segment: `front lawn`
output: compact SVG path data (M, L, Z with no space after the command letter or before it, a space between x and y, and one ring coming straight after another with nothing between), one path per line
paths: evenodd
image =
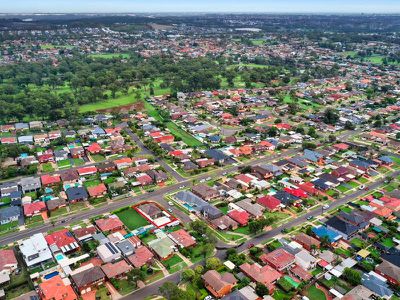
M66 207L62 207L62 208L57 209L54 211L50 212L50 217L56 217L67 214L67 212L68 212Z
M314 285L310 287L307 292L307 295L310 300L322 300L326 299L325 293L320 289L319 289Z
M62 160L57 162L58 167L61 168L67 168L71 167L71 164L69 159L65 159L67 160Z
M134 230L144 226L149 225L149 224L146 219L143 218L137 211L130 207L127 208L122 210L115 213L129 230Z
M26 218L25 220L25 224L28 228L31 227L39 226L39 225L43 224L43 219L41 215L37 215L35 216Z
M249 226L247 224L246 226L240 227L238 227L238 228L234 230L234 232L243 234L248 235L250 234Z
M0 232L2 233L7 231L12 230L18 227L18 221L14 221L9 223L3 224L1 224L0 227Z
M102 181L95 179L97 180L91 180L85 181L83 185L87 188L89 187L93 187L98 186L101 182Z
M41 165L42 167L42 171L46 173L53 172L54 170L54 169L51 163L46 163Z
M94 154L90 156L92 157L91 158L96 162L100 162L105 160L105 157L102 155L98 154Z
M81 166L85 164L85 161L83 159L79 158L74 158L73 160L74 166Z

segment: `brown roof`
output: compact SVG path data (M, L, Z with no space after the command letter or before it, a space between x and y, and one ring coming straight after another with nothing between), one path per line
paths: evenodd
M146 247L144 246L140 246L135 250L135 254L132 255L128 257L128 259L136 269L143 266L144 265L154 257L153 253Z
M62 181L72 181L80 179L78 173L74 170L66 170L60 174Z
M73 231L75 237L79 238L90 234L91 235L95 234L97 230L96 229L94 226L90 226L85 228L80 228Z
M105 275L102 270L99 266L94 266L94 267L73 275L71 277L75 284L78 288L86 286L91 284L97 281L105 279Z
M129 265L125 260L121 260L121 261L114 263L108 263L102 266L101 267L101 268L107 277L108 278L114 278L120 275L121 275L125 274L131 270L132 270L132 266Z
M299 234L295 236L294 240L305 245L311 246L314 245L317 247L321 246L320 245L320 242L316 239L315 238L308 235L304 233L299 233Z
M397 266L391 263L384 259L383 259L382 263L377 266L376 269L378 271L381 273L394 279L397 281L400 281L400 267Z
M211 286L213 290L218 291L219 291L227 285L232 285L236 284L237 281L233 274L229 273L229 272L222 274L222 275L215 270L209 270L203 275L202 276L203 280L205 281L207 285Z

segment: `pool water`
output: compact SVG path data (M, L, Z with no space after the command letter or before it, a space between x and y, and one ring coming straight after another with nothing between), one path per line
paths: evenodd
M58 271L54 271L54 272L44 275L44 279L48 280L49 279L53 278L53 277L58 275L59 273Z
M190 204L185 203L182 205L190 211L191 211L195 210L191 207L193 206L188 205Z
M56 258L57 261L63 260L65 257L63 254L57 254L55 258Z

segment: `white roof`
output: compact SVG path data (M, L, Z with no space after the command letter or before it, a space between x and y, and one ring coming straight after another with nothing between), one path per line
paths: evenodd
M235 264L228 260L229 261L225 261L224 264L228 269L233 270L235 268Z
M28 239L24 240L20 245L20 250L23 255L26 258L25 261L28 267L53 258L50 250L44 237L43 233L37 233ZM39 256L31 260L28 260L28 256L29 257L39 254Z

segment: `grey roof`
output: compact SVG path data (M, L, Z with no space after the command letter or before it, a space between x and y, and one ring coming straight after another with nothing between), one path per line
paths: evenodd
M133 245L130 241L126 239L127 240L123 240L117 243L116 245L118 248L124 255L128 255L135 251L135 247Z
M9 218L19 217L21 213L21 211L20 207L16 206L12 206L6 208L0 209L0 221L7 220L11 219Z
M41 186L41 183L40 178L36 177L25 177L21 179L20 182L21 187L23 188L27 186L34 186L38 188L42 187Z
M66 192L67 196L69 201L79 200L88 198L88 194L84 187L72 187L66 190Z

